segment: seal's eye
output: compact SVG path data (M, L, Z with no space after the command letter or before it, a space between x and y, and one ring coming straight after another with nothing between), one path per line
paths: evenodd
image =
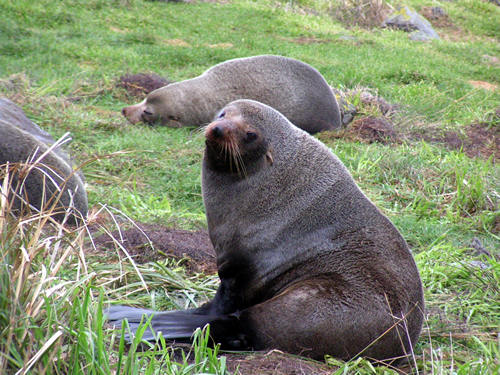
M226 114L225 111L222 111L218 116L218 118L223 118L225 115Z
M257 139L257 134L254 132L250 132L250 131L246 133L245 142L249 143L252 142Z
M143 114L147 116L152 116L153 114L153 113L147 110L145 110L144 109Z

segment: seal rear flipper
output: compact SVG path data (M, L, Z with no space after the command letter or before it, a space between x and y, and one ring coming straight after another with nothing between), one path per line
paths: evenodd
M208 322L210 324L211 316L199 315L194 314L194 310L172 311L162 312L132 307L115 305L110 307L106 312L107 319L110 324L115 326L121 329L123 320L128 320L129 332L125 333L125 338L129 343L132 342L140 326L146 324L150 320L149 327L145 330L141 336L141 340L152 341L156 340L160 332L165 339L188 342L193 334L197 327L203 328Z
M211 325L211 336L215 343L221 343L223 347L238 349L247 347L248 339L239 328L240 324L236 315L224 315L204 314L202 308L198 309L159 312L151 310L118 305L113 305L105 312L108 322L121 329L123 320L127 319L129 331L125 333L125 339L130 344L134 339L140 326L146 324L150 318L149 327L145 330L141 336L141 340L152 341L156 341L159 334L168 340L174 340L178 342L190 342L194 331L198 328L203 328L207 323Z

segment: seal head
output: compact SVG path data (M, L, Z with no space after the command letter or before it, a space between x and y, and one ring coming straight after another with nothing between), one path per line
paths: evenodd
M220 112L215 121L205 128L206 146L206 155L208 167L221 173L234 174L241 178L246 176L250 173L261 168L263 163L267 163L272 164L272 153L267 142L263 137L261 131L247 123L236 111L235 107L228 107Z

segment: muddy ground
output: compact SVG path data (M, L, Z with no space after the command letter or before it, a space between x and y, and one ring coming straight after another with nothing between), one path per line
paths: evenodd
M190 231L164 227L160 225L140 224L136 226L123 230L114 230L111 235L105 234L98 235L94 239L94 243L98 252L106 252L115 248L119 244L124 247L133 259L139 264L157 260L167 257L171 257L178 260L183 260L182 264L189 273L196 273L213 274L217 272L215 252L209 238L208 233L204 230Z

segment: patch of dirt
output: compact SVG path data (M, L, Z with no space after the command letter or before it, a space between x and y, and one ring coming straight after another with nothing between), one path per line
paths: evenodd
M233 47L234 45L231 43L218 43L216 44L205 44L205 46L206 46L213 49L228 49Z
M410 139L423 140L430 143L442 143L450 149L457 150L461 149L470 157L478 157L486 159L492 157L494 163L500 158L500 127L492 125L488 123L477 123L467 126L464 130L466 135L462 135L457 132L452 131L448 131L443 134L437 132L430 129L423 134L414 134L410 135Z
M446 28L455 27L455 26L446 12L442 8L438 7L433 7L427 6L420 9L420 14L430 22L434 27L441 28Z
M400 108L398 104L392 104L388 102L383 98L377 95L372 93L366 89L360 89L358 91L360 98L361 102L365 105L369 105L377 107L383 115L387 116L395 112ZM356 91L350 94L352 95L356 94Z
M420 14L431 23L432 27L440 29L439 33L441 37L446 40L456 42L477 38L472 34L462 29L454 23L447 13L443 9L439 7L434 7L428 6L420 8Z
M331 374L335 369L323 363L305 359L274 350L267 353L257 352L245 355L239 354L221 353L227 357L227 366L230 372L243 375L316 375Z
M318 43L328 43L332 41L329 39L323 39L315 37L300 36L300 37L293 38L283 37L278 37L279 39L294 43L301 45L315 44Z
M367 29L379 28L383 21L392 12L392 7L386 4L386 2L378 0L347 0L340 2L334 2L337 4L330 7L330 15L348 27L358 26Z
M116 84L117 87L124 87L128 94L134 97L138 97L142 98L150 92L158 88L168 85L173 82L153 73L139 73L137 74L128 74L121 76Z
M385 144L392 143L396 140L396 133L394 127L389 120L383 117L364 117L354 121L350 127L350 131L361 140L368 142L368 143L377 142Z
M471 124L463 128L462 132L452 131L444 131L438 128L416 126L412 127L404 126L402 130L393 125L393 115L397 114L399 107L390 103L375 95L361 91L359 97L363 105L372 106L383 115L367 115L358 117L343 129L319 133L318 139L325 141L339 138L366 143L398 144L404 141L424 141L435 144L440 144L452 150L461 150L470 157L476 157L486 159L491 157L494 163L500 159L500 116L500 107L494 109L484 122Z
M184 265L188 271L195 273L213 274L217 272L215 252L212 245L207 232L203 230L191 231L170 228L159 225L138 224L139 228L135 227L119 231L117 230L111 233L112 237L107 234L102 234L93 239L98 252L106 252L118 246L117 242L126 249L135 262L140 263L148 262L160 259L166 256L178 259L186 259Z
M112 26L110 26L109 29L114 32L122 34L125 34L129 31L127 30L122 29Z
M379 117L367 116L356 119L344 129L335 131L323 132L318 135L319 140L338 139L340 138L365 143L372 143L376 142L384 144L399 143L400 141L399 137L392 123L386 117Z
M158 38L162 43L170 46L179 47L186 47L190 48L193 46L187 42L181 39L168 39Z
M337 368L318 361L290 354L277 350L271 350L266 352L262 351L246 352L229 352L219 351L218 357L226 356L226 367L232 374L239 375L321 375L332 374ZM195 360L191 345L182 343L176 343L172 345L173 353L173 360L182 363L185 357L189 363L194 363Z
M488 82L482 81L472 80L470 80L467 82L475 88L479 88L484 89L490 91L494 91L498 89L498 86L494 84Z

